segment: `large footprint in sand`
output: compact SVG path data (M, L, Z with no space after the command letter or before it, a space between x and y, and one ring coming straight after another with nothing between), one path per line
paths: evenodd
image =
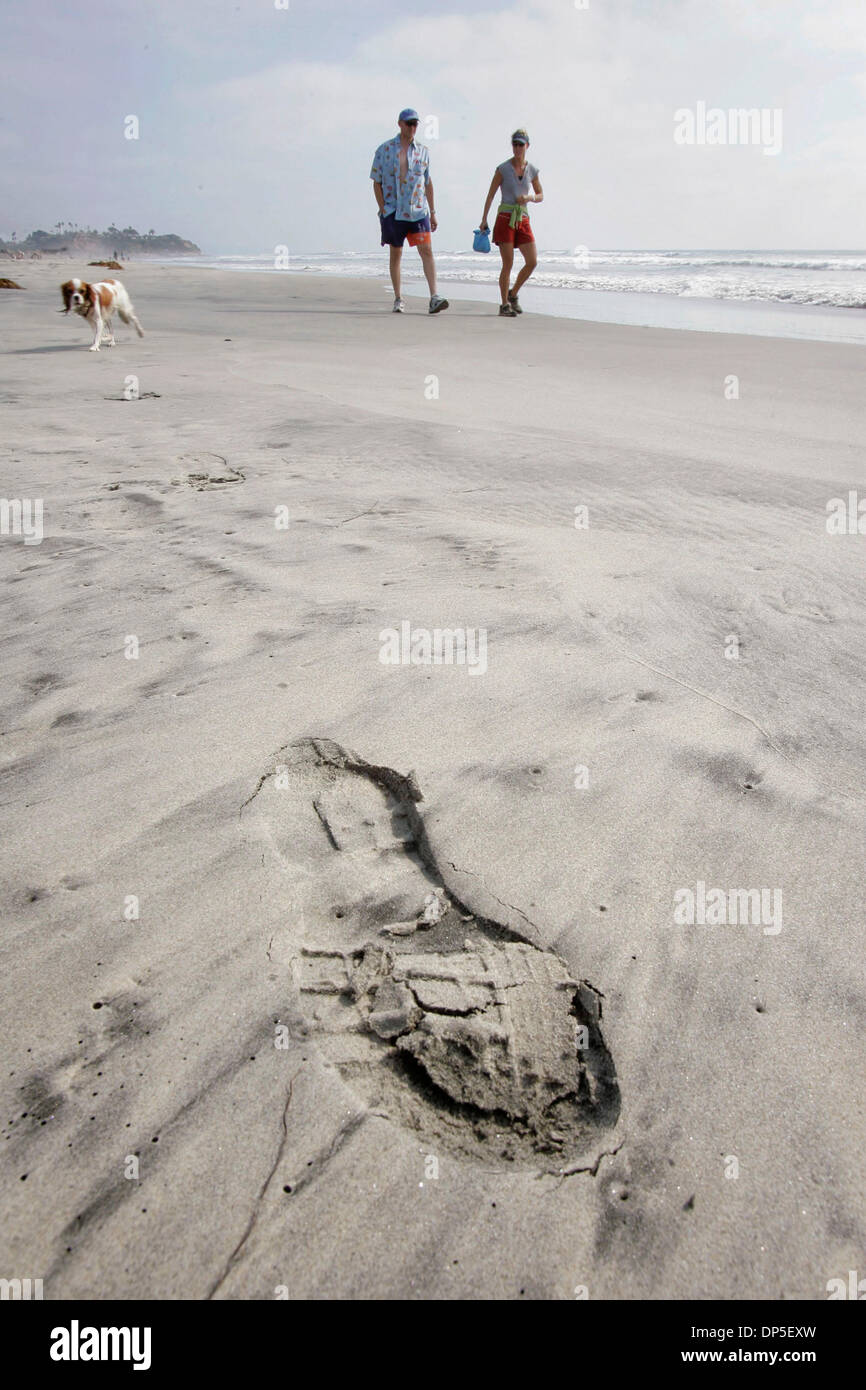
M265 778L247 806L286 869L290 884L290 959L299 1008L294 1027L311 1039L361 1101L432 1144L477 1162L559 1172L594 1166L609 1144L621 1107L615 1070L600 1032L600 998L591 986L573 978L563 959L526 941L511 928L476 913L446 885L417 807L422 797L413 777L368 763L329 740L303 740L279 756L275 773Z

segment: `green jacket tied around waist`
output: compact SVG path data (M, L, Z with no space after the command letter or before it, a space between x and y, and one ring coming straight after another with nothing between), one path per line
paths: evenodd
M524 217L528 216L527 208L521 204L516 204L500 203L497 215L504 213L510 214L509 224L511 228L516 228Z

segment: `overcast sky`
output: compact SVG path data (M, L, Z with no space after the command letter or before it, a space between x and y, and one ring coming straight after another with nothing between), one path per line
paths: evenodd
M549 248L862 248L866 182L866 0L590 0L583 10L570 0L436 0L427 6L379 0L270 0L3 0L0 102L0 237L66 221L177 232L211 253L289 251L372 250L379 242L369 171L374 146L396 132L396 113L407 104L438 120L439 137L429 140L442 250L469 246L494 166L510 155L509 135L517 124L528 128L546 199L532 217L539 243ZM770 157L757 145L675 144L674 111L706 107L782 109L782 150ZM140 139L124 138L124 119L138 116Z

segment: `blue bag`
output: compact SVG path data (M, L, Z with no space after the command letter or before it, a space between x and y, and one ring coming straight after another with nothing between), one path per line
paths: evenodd
M473 250L476 252L489 253L491 248L489 233L488 231L474 230Z

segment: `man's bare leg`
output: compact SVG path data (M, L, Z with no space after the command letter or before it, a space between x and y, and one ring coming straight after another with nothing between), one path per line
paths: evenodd
M421 258L424 273L428 286L431 298L437 294L435 263L432 246L429 242L419 244L417 249Z
M395 299L401 298L401 269L402 247L389 246L389 263L390 275Z

